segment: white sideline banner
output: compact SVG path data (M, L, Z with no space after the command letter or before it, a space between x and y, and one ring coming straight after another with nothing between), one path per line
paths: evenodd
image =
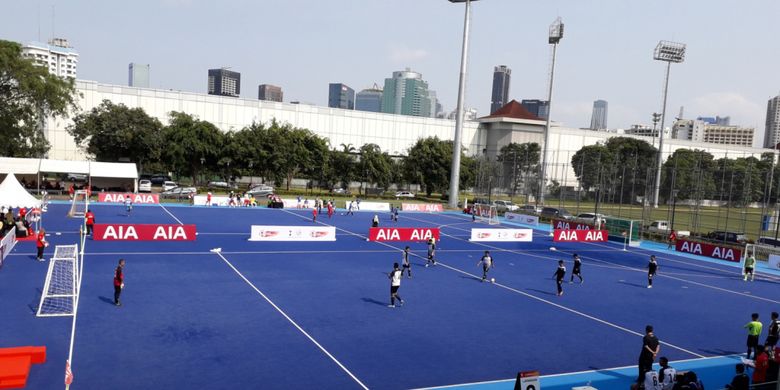
M538 226L539 222L539 217L535 216L506 212L504 218L508 221L510 221L529 225Z
M228 196L221 195L219 196L212 195L211 200L209 206L215 206L213 205L222 206L228 206L229 202ZM207 205L208 195L195 195L193 198L193 205L198 206Z
M533 229L520 229L478 228L472 228L470 241L495 242L531 242L533 235Z
M2 265L4 260L13 249L17 242L16 239L16 228L14 225L7 233L0 243L0 268Z
M336 241L336 228L333 226L280 226L258 225L252 225L249 241Z
M355 201L345 201L345 209L349 209L350 203L353 203L354 207L353 211L390 211L390 203L384 202L371 202L361 201L359 204Z
M769 268L772 269L776 270L780 270L780 255L778 255L770 254L768 261Z

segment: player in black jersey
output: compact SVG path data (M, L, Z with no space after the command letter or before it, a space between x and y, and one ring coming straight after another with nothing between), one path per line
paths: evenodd
M429 264L435 266L436 264L435 256L436 246L435 240L432 236L428 241L427 244L428 248L426 264L425 267L429 267Z
M652 288L653 279L656 274L657 274L658 266L655 255L651 255L650 260L648 266L648 284L647 288Z
M581 275L581 268L582 262L579 256L575 253L574 255L573 253L573 262L574 260L573 268L570 280L570 283L573 283L574 277L576 276L580 279L580 284L582 284L584 280L583 279Z
M566 269L563 260L558 260L558 267L555 272L553 276L556 280L557 286L557 295L559 296L563 295L562 284L566 273Z

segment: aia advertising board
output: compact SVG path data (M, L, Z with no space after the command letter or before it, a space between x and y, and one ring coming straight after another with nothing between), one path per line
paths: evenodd
M280 226L258 225L252 225L250 235L249 241L336 241L336 228L333 226Z
M126 196L130 196L133 204L159 204L159 194L145 194L123 193L104 193L100 192L102 193L98 193L98 202L115 203L124 203Z
M552 228L555 230L595 230L595 226L588 224L579 222L560 219L552 219Z
M609 237L608 230L565 230L557 229L554 230L553 239L554 242L607 242Z
M444 212L442 204L429 204L411 203L413 204L406 203L402 203L402 211L426 212Z
M679 252L689 253L728 261L735 262L740 262L742 253L740 249L736 249L729 247L708 243L690 241L683 239L678 239L676 243L676 250Z
M426 241L430 238L434 238L437 242L440 237L440 232L439 228L369 228L369 241Z
M196 238L196 225L160 224L95 224L93 231L93 240L122 241L194 241Z

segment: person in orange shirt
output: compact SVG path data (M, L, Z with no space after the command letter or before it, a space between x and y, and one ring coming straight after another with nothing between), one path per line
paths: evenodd
M88 210L85 215L86 223L87 234L92 236L95 221L95 217L93 212L90 210Z
M667 249L671 249L674 248L677 240L677 235L675 231L673 230L672 230L669 235L668 238L668 245Z
M44 261L43 255L44 249L48 244L45 239L45 231L46 230L42 229L38 232L36 245L37 247L37 260L40 261Z

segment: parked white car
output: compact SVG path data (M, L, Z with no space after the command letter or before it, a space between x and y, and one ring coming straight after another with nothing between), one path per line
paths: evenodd
M519 206L510 201L504 200L497 200L493 201L493 203L496 207L496 211L503 212L508 211L513 212L519 210Z
M177 183L176 183L172 181L164 181L162 185L162 191L167 191L177 187L178 186Z
M656 220L658 221L654 221L648 226L647 231L650 233L669 233L670 231L671 226L669 222L670 221L660 220Z
M407 191L400 191L395 194L396 199L397 198L414 198L415 196L415 194L411 192Z
M139 181L138 187L138 191L141 192L151 192L152 190L152 185L150 180L149 180L144 179Z

